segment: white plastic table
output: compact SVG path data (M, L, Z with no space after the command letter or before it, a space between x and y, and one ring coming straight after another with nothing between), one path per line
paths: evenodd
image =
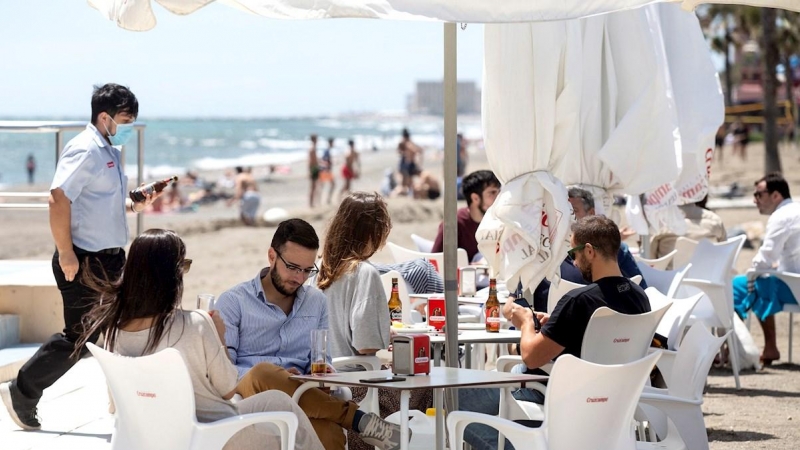
M490 333L483 330L459 330L458 339L459 344L465 344L465 366L470 367L471 362L472 344L496 344L519 343L522 333L518 330L502 329L497 333ZM446 337L444 332L440 333L430 333L430 339L433 350L433 358L435 367L440 365Z
M430 375L404 376L405 381L377 384L365 383L359 380L391 376L392 372L387 370L352 372L344 372L321 375L297 375L290 378L304 383L295 394L295 396L309 388L327 386L349 386L400 390L401 416L401 450L407 450L409 441L409 427L408 420L410 394L412 390L425 389L432 389L434 394L434 406L436 410L436 450L445 450L445 430L443 408L444 388L483 387L492 386L500 388L515 387L526 387L526 382L540 382L548 378L543 376L442 367L432 367Z

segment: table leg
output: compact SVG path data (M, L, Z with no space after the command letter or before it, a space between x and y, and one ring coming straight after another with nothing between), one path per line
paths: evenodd
M445 450L446 435L445 430L444 398L444 388L442 388L433 390L434 398L434 407L436 411L435 421L436 425L435 434L436 438L436 442L435 446L436 450Z
M435 343L433 344L434 356L434 366L438 367L441 366L443 343Z
M409 416L410 390L402 390L400 397L400 406L401 418L400 422L401 428L401 443L400 450L408 450L409 446Z
M470 343L465 343L464 346L465 357L465 361L464 368L471 369L472 367L471 363L472 361L472 344Z

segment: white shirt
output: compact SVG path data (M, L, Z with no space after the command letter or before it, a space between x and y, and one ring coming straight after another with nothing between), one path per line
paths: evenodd
M777 262L778 270L796 273L800 273L800 204L794 202L789 198L780 203L777 208L770 216L766 225L766 231L763 242L752 262L754 268L761 270L771 270Z

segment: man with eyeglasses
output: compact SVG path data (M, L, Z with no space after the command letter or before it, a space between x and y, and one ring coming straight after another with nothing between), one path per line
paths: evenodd
M755 182L754 201L761 215L769 215L762 244L752 261L752 268L759 270L776 270L796 273L800 273L800 205L792 201L788 183L780 173L770 173ZM743 319L750 309L758 319L764 332L765 346L760 358L763 364L768 365L781 358L777 347L774 314L782 310L784 304L797 304L797 300L784 282L775 277L766 276L755 279L752 283L748 283L747 275L740 275L733 279L734 308Z
M222 294L216 305L225 323L225 339L229 355L240 374L236 392L245 398L270 389L280 390L291 396L302 383L289 379L293 375L310 373L311 331L317 329L328 329L328 316L326 295L314 287L305 284L307 279L318 272L315 261L319 246L318 236L311 225L300 219L290 219L279 224L268 251L269 266L260 270L255 278L237 285ZM311 389L300 398L299 405L308 416L318 436L326 449L344 449L345 437L342 428L356 431L366 443L384 449L398 449L400 445L400 429L398 425L387 422L375 414L359 411L356 403L342 401L319 389Z
M586 216L572 225L571 248L569 252L575 266L591 284L567 293L558 303L551 314L536 312L515 302L506 302L503 308L503 314L517 329L521 330L520 351L524 364L514 371L535 374L543 374L539 368L563 354L570 354L580 358L584 335L591 316L599 307L606 307L624 314L639 314L649 312L650 308L648 297L640 286L623 275L617 262L617 256L621 242L619 229L613 221L603 216ZM459 394L459 406L463 409L491 415L498 415L499 395L498 389L460 389ZM481 425L470 425L465 432L465 440L477 450L495 448L497 441L497 430ZM514 397L518 400L544 404L544 397L539 391L523 388L513 392Z

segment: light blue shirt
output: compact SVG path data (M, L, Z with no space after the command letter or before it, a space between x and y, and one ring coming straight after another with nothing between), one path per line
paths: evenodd
M127 180L122 168L120 151L110 145L92 124L88 124L85 130L68 142L57 164L56 172L50 190L61 188L71 203L71 232L74 245L88 251L97 251L110 248L123 247L127 244L129 233L126 217L125 201Z
M265 268L253 279L239 284L220 295L216 307L220 312L226 327L225 339L229 354L237 368L240 379L251 368L260 362L268 362L288 369L293 367L304 373L310 373L311 329L328 329L328 315L326 295L313 286L302 286L298 289L292 309L288 315L278 306L268 301L261 283L261 278L268 275L269 268Z

